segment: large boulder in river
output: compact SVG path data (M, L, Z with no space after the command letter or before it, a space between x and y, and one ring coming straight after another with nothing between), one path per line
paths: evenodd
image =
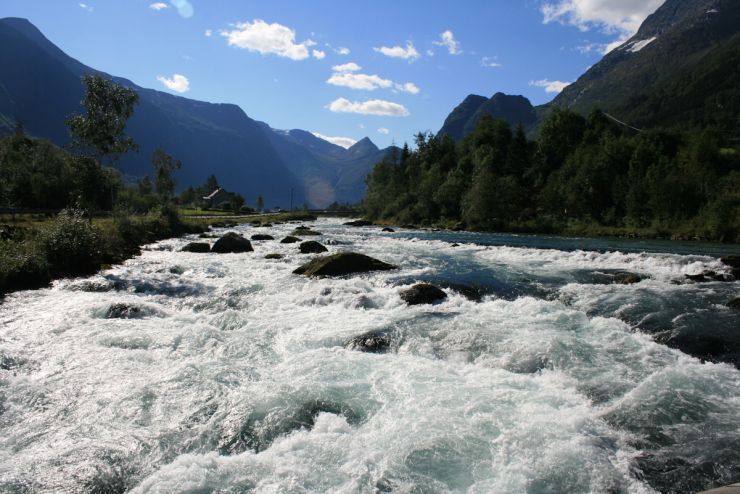
M617 284L628 285L639 283L644 278L638 274L629 272L618 272L614 274L613 282Z
M357 227L370 226L373 224L371 221L363 220L354 220L356 221L352 221L344 223L344 225Z
M327 256L320 257L313 260L296 269L293 273L311 277L316 276L340 276L352 274L376 271L384 271L397 269L397 267L365 255L351 252L343 252Z
M312 253L321 253L329 251L327 248L318 242L314 241L307 241L300 244L299 249L300 247L300 252L305 254Z
M380 331L372 331L356 337L349 341L345 346L347 349L356 350L369 353L382 353L387 352L390 348L392 341L391 337L388 333Z
M285 244L290 244L300 242L301 240L300 238L293 236L287 236L281 240L280 243Z
M212 247L210 252L221 253L240 253L253 251L250 241L240 235L233 232L229 232L216 241Z
M141 317L142 315L142 311L140 307L135 306L122 303L115 303L109 307L106 314L106 318L111 319L127 319Z
M256 234L251 236L251 240L258 241L271 240L275 240L273 239L275 238L270 235L266 234Z
M289 235L298 236L296 235L305 236L319 236L323 234L319 232L312 230L301 230L297 229L290 233L292 234Z
M447 298L447 294L439 288L433 285L426 283L419 283L406 290L402 291L400 295L403 300L409 305L432 304Z
M184 246L181 250L182 252L203 253L208 253L210 250L210 244L203 242L191 242Z

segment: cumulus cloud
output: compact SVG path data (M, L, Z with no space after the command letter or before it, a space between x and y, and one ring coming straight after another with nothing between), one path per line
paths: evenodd
M400 46L388 47L374 47L373 50L391 58L400 58L412 61L416 60L421 57L419 53L416 49L411 41L407 41L405 48Z
M544 2L541 6L544 23L558 22L575 26L584 31L596 28L609 34L618 34L621 40L625 40L634 34L646 17L652 13L666 1L664 0L557 0Z
M345 47L341 47L339 48L334 50L337 54L345 56L350 54L350 49Z
M158 11L169 8L167 4L162 2L157 2L149 5L149 8L153 10Z
M362 102L350 101L344 98L339 98L330 103L329 108L332 112L339 113L354 113L368 115L384 116L403 117L408 116L410 113L403 105L388 101L376 99Z
M170 0L170 4L178 10L178 14L184 18L188 18L192 17L194 13L194 9L191 3L187 0Z
M317 59L320 60L325 58L326 54L324 51L313 49L312 52L312 56Z
M382 127L377 129L377 132L381 134L388 135L390 131L386 128Z
M346 71L334 73L326 82L332 85L346 87L353 89L363 90L367 90L371 91L380 88L390 88L394 83L390 80L382 78L376 75L360 74Z
M570 82L552 81L544 79L542 80L534 81L530 81L529 85L535 87L539 87L544 88L547 93L559 93L566 87L572 83Z
M402 84L395 84L394 86L397 91L404 92L412 94L417 94L421 91L418 86L411 82L409 82Z
M190 88L190 83L187 77L183 75L179 74L173 74L172 78L168 78L163 76L157 76L157 80L169 89L176 92L181 93L187 92Z
M455 40L453 32L448 30L440 34L440 41L434 41L433 43L434 45L446 47L450 55L458 55L462 53L459 41Z
M344 148L349 148L357 142L356 140L348 137L336 137L328 136L321 134L317 132L312 132L313 135L319 138Z
M361 70L362 67L357 64L353 62L349 62L349 63L338 65L333 66L332 69L335 72L355 72Z
M286 26L276 23L269 24L262 20L257 19L252 22L237 23L232 31L222 31L221 35L227 38L229 45L257 52L261 54L272 54L294 60L302 60L309 57L309 47L314 46L315 42L308 40L298 43L295 39L296 35L295 31ZM318 53L325 53L315 49L314 57Z
M499 64L496 57L483 57L480 62L481 66L489 68L496 68L501 67L501 66L500 62Z

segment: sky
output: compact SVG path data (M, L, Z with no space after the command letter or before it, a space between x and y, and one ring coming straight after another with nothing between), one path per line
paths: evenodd
M497 92L527 96L535 105L549 102L568 83L574 81L609 50L635 34L639 24L665 0L460 0L456 2L433 0L376 0L370 1L310 0L0 0L0 17L25 17L33 23L55 44L82 63L146 87L197 100L237 104L251 117L278 129L305 129L345 147L366 136L380 147L410 142L417 132L438 131L447 115L469 94L491 96Z

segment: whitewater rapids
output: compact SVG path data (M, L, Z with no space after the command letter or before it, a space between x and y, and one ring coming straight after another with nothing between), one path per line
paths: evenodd
M399 266L399 270L339 279L307 279L291 271L314 256L299 254L297 245L278 243L295 225L254 228L247 225L229 229L243 234L270 233L276 241L253 241L255 252L243 254L201 254L178 252L193 236L148 245L142 255L90 278L58 281L51 288L9 295L0 308L0 492L122 492L149 493L323 492L620 493L688 492L740 480L740 372L732 364L705 362L654 341L653 333L697 323L740 331L740 315L723 304L740 293L740 282L687 283L685 274L728 271L714 255L668 252L664 243L653 253L604 249L600 241L579 241L584 247L540 248L541 238L408 231L381 233L380 228L349 228L336 218L311 222L331 253L350 249ZM419 280L442 284L449 297L441 304L408 307L398 293ZM353 337L379 330L393 337L390 351L380 354L358 352L346 345ZM599 276L610 270L627 270L646 278L634 285L606 284ZM138 308L130 318L107 318L115 303ZM477 288L480 300L465 297L461 286ZM284 260L267 260L265 254L285 253Z

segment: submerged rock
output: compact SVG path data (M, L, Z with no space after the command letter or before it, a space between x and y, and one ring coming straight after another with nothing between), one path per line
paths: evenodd
M310 230L311 228L307 226L304 225L300 225L295 228L296 231L301 230Z
M409 305L432 304L447 298L447 294L439 288L433 285L426 283L419 283L406 290L402 291L400 295L403 300Z
M285 256L283 254L275 253L271 253L266 255L265 254L265 259L283 259Z
M391 233L395 232L394 228L386 227L382 229L382 232L387 232Z
M257 241L274 240L274 237L270 235L266 234L256 234L251 236L251 240Z
M354 220L356 221L352 221L344 223L344 225L357 227L370 226L374 224L370 221L364 220Z
M321 253L329 251L327 248L318 242L314 241L307 241L300 244L299 249L300 247L300 252L305 254L310 253Z
M140 307L130 305L122 303L117 303L110 306L106 314L106 318L110 319L117 318L122 319L126 319L140 317L143 313Z
M210 252L210 244L203 242L191 242L184 246L181 250L183 252L202 253L206 253Z
M300 238L293 236L287 236L281 240L280 243L285 244L290 244L300 242L301 240Z
M275 407L266 412L253 412L247 419L239 431L234 437L222 439L219 449L221 454L238 454L248 450L260 452L269 447L275 439L287 435L296 430L313 428L319 415L324 412L343 416L349 424L358 424L362 419L361 415L354 411L350 406L332 401L321 399L314 399L304 403L296 408Z
M296 269L293 273L308 276L341 276L351 274L378 271L384 271L397 269L397 267L365 255L351 252L344 252L326 256L320 257L311 261Z
M380 331L372 331L356 337L346 343L345 347L352 350L356 350L369 353L386 353L390 348L392 341L391 337L388 333Z
M250 241L240 235L233 232L229 232L216 241L216 242L211 249L211 252L220 253L240 253L253 251Z
M320 232L308 229L297 229L289 234L295 236L299 235L304 236L319 236L323 234Z
M616 284L629 285L638 283L643 280L643 277L638 274L629 272L618 272L614 274L613 281Z
M691 274L686 274L685 277L688 280L699 283L715 281L725 282L732 281L730 277L724 274L713 272L715 271L705 271L698 274L689 275Z

